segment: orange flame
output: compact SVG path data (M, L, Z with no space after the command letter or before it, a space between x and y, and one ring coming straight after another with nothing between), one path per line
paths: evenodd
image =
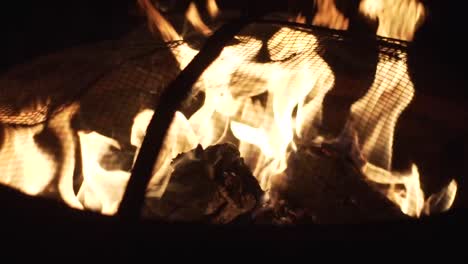
M418 217L424 212L441 212L450 208L454 200L457 189L457 185L454 180L440 193L432 196L425 202L425 193L421 190L419 173L417 166L413 164L410 172L405 174L396 173L391 171L391 163L393 150L394 132L398 118L411 101L414 95L414 89L412 83L401 84L403 79L409 79L407 65L403 61L385 58L381 58L377 67L376 75L382 76L390 70L397 72L390 81L377 78L365 96L352 105L350 120L345 129L351 130L358 135L358 148L367 161L363 168L363 174L371 181L389 186L384 192L387 197L401 208L402 212L410 216ZM397 188L403 185L403 189ZM440 203L434 201L445 201Z
M419 172L417 166L413 164L410 172L405 174L392 173L392 172L380 168L368 163L364 166L363 171L368 178L368 179L377 183L388 185L388 188L383 192L389 199L400 207L403 213L413 217L418 217L423 213L427 214L444 212L452 206L457 192L457 184L455 180L453 180L443 189L439 193L431 195L426 201L425 199L425 195L420 185ZM402 185L404 189L397 188Z
M203 104L190 118L180 112L176 112L155 166L147 195L151 197L162 197L168 184L173 168L170 163L178 154L191 150L199 144L205 147L225 141L236 141L241 154L264 190L268 192L275 177L285 172L288 158L302 141L317 143L329 143L317 128L321 125L323 100L335 84L335 77L329 66L318 53L318 41L316 37L303 31L282 27L265 43L255 38L238 37L239 43L225 47L218 58L205 71L194 87L195 92L203 92L205 96ZM26 127L1 126L0 167L2 171L0 182L19 189L32 195L56 191L69 206L93 210L106 214L115 214L130 175L127 171L106 169L100 162L111 149L120 149L120 143L96 132L77 131L78 141L74 137L71 125L72 118L79 108L75 103L52 118L48 124ZM369 181L383 185L380 191L390 200L400 207L402 212L413 217L448 210L453 204L457 190L457 183L452 181L438 193L426 197L421 187L418 167L413 164L410 172L400 173L392 171L393 144L396 124L401 114L411 102L415 93L412 83L402 82L409 79L407 64L403 61L381 55L375 74L386 79L376 78L367 93L351 106L351 113L342 134L333 142L338 145L349 142L355 144L350 148L342 148ZM147 108L135 115L131 129L130 142L135 147L137 156L150 121L155 113ZM83 182L77 195L73 190L74 153L77 143L81 146ZM186 66L197 52L185 43L171 48L182 69ZM59 160L53 152L41 147L41 138L49 132L59 141L58 147L64 158ZM159 30L164 31L164 19L151 5L149 0L139 0ZM266 48L271 60L267 63L259 63L254 59L261 48ZM321 23L320 16L316 22L339 27L347 25L343 18ZM330 2L318 1L323 10L333 13L336 9ZM179 36L169 29L166 40L173 40ZM198 12L192 4L188 12L191 17ZM285 67L284 62L289 60L294 63L294 67ZM259 95L265 95L262 102L257 100ZM28 149L28 156L21 153L23 149ZM246 84L245 80L256 80Z
M57 170L52 156L40 148L34 138L44 129L44 125L34 126L35 127L19 128L6 126L2 127L3 133L3 143L0 152L0 166L2 170L0 178L1 183L11 186L31 195L36 195L43 191L52 180ZM22 150L28 149L28 155L23 155ZM37 177L38 174L48 176L46 177Z
M418 26L423 22L425 15L425 9L423 4L418 0L362 0L359 7L360 12L372 19L378 20L379 24L377 34L381 36L411 41Z
M103 168L99 162L105 154L111 147L120 148L119 144L114 140L106 137L95 132L88 133L78 132L80 141L83 160L82 168L83 174L83 182L77 196L85 208L100 212L104 214L114 214L117 210L125 189L130 173L125 171L109 171Z
M336 7L334 0L316 0L317 12L312 22L313 25L328 27L334 29L342 30L346 30L349 25L349 21Z
M211 30L203 21L196 6L193 2L191 2L186 12L186 17L187 19L197 31L207 36L212 34ZM210 11L215 12L215 9Z
M161 33L163 40L167 42L171 41L180 40L181 38L177 32L173 27L161 14L153 5L150 0L137 0L140 6L146 13L149 27L152 32L156 32L157 31Z
M219 15L220 12L218 6L216 2L216 0L207 0L206 5L207 10L210 16L210 17L215 18Z
M306 18L303 14L302 16L302 13L299 13L295 18L291 20L290 18L290 20L294 22L299 23L305 24L306 22Z

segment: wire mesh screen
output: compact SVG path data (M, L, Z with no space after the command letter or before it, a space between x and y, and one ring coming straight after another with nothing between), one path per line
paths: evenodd
M350 159L353 165L371 164L370 172L381 170L390 175L395 128L399 117L412 100L414 89L408 73L405 46L397 41L353 36L338 32L283 23L256 22L249 25L225 47L219 57L207 68L194 86L191 95L176 114L157 162L154 166L154 174L147 193L147 213L151 216L178 220L199 219L217 213L217 222L226 222L252 209L251 198L236 198L226 186L242 186L246 182L227 183L220 189L204 183L206 167L214 166L209 171L221 170L222 175L251 174L262 189L251 188L247 193L268 193L277 185L292 177L288 172L300 153L307 153L325 144ZM60 197L72 206L112 214L116 212L134 161L145 135L146 128L154 112L153 108L163 90L193 58L199 51L187 42L161 44L139 31L118 42L109 42L42 58L27 67L20 67L6 74L0 86L5 95L0 102L0 117L3 138L0 158L1 182L31 194L41 194ZM330 174L330 167L320 167L328 161L314 159L294 168L294 174L311 174L310 168L317 168L317 174ZM404 181L386 181L376 176L372 180L378 184L405 185ZM418 215L422 208L409 208L407 214ZM232 205L229 213L219 214L227 205ZM401 197L397 195L388 199L397 203ZM187 173L193 176L189 179L184 177Z
M192 164L204 159L201 150L225 143L235 144L244 163L248 166L264 191L268 193L296 175L309 175L313 173L325 178L338 172L333 168L320 166L326 161L320 160L307 160L298 166L294 166L294 173L289 172L299 153L327 142L348 145L349 149L341 149L358 167L364 162L384 171L391 171L394 130L399 116L410 102L413 96L414 90L408 74L404 43L393 43L367 38L355 40L334 32L275 24L255 23L244 29L234 40L204 72L193 88L191 102L198 97L197 109L188 112L183 109L177 113L157 164L148 195L148 207L151 216L181 220L192 212L180 205L182 200L190 200L193 196L185 195L183 186L187 184L196 189L192 181L184 182L182 175L203 174L203 170L194 169ZM169 159L179 154L177 160L170 164ZM419 214L420 209L415 209L408 214ZM197 147L198 152L189 152ZM347 181L337 177L336 181ZM376 179L377 183L388 183ZM207 160L210 166L217 167Z

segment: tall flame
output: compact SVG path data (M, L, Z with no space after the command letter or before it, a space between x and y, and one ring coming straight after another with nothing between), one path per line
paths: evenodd
M352 105L351 110L351 119L355 121L360 143L362 143L362 151L369 161L385 169L389 170L391 166L394 132L397 121L400 115L411 101L414 95L414 89L412 83L408 83L404 81L409 79L407 67L406 63L400 60L394 61L385 58L381 58L376 70L376 76L384 76L391 71L390 80L377 77L371 87L364 97Z
M426 197L421 187L418 168L414 163L409 172L392 172L393 144L396 124L401 114L411 102L415 92L409 76L406 62L397 58L380 55L374 81L366 94L351 106L349 118L339 138L331 140L320 134L323 100L335 84L335 76L329 66L319 54L317 37L303 31L282 27L265 43L256 38L238 37L238 44L225 47L218 58L205 71L194 87L194 93L204 93L204 103L191 117L177 111L154 168L147 196L162 197L168 184L173 169L171 162L179 154L193 149L198 145L205 147L225 141L237 142L240 153L265 191L270 190L274 177L285 173L289 155L294 152L299 144L333 142L341 147L352 141L352 148L342 148L369 181L379 185L379 190L390 200L400 207L402 212L413 217L448 210L453 203L457 190L457 183L452 181L438 193ZM107 168L102 164L104 157L113 151L122 149L118 141L93 131L73 131L71 121L78 109L78 104L72 104L50 119L49 123L32 127L17 127L5 125L0 126L0 167L2 171L0 182L34 195L56 191L69 206L88 209L107 214L115 214L130 175L128 171ZM396 7L387 9L388 1L364 0L359 8L368 16L379 19L379 34L408 38L414 34L416 22L424 13L420 4L414 0L402 2ZM348 21L338 11L333 1L317 0L318 12L313 23L341 29L348 28ZM154 7L149 0L138 0L146 12L153 29L161 32L165 41L181 39L179 35L169 23ZM135 158L139 151L147 126L153 116L159 114L149 109L142 109L134 118L129 141L136 149ZM198 52L185 43L170 48L182 70ZM212 32L202 21L195 5L191 2L186 14L189 21L206 35ZM75 169L75 150L81 149L83 181L76 195L73 188L73 176ZM413 14L411 22L399 24L390 15L403 16ZM217 14L216 1L207 1L207 8L212 17ZM257 62L257 54L265 49L269 57L268 62ZM54 148L43 147L45 138L54 142ZM29 155L21 153L26 148Z
M425 16L425 9L423 4L418 0L363 0L360 4L359 9L361 13L374 20L378 20L379 24L377 34L381 36L411 41L417 28L422 22Z
M344 30L348 28L349 24L349 20L337 9L335 4L335 0L315 0L317 7L317 12L312 22L313 25L329 27L329 28L336 29Z
M384 81L377 77L366 95L352 105L350 119L345 129L350 130L358 135L358 148L367 161L362 170L364 175L372 182L386 185L384 193L387 197L401 208L402 212L410 216L418 217L424 212L441 212L450 208L454 200L457 189L457 185L454 180L438 194L434 194L425 201L425 195L420 185L420 178L417 166L413 164L409 173L401 173L391 172L392 167L391 163L393 150L394 132L399 116L410 103L414 95L413 83L404 81L409 79L407 65L402 61L381 57L377 67L376 76L385 76L391 71L392 79ZM434 201L444 201L439 203Z

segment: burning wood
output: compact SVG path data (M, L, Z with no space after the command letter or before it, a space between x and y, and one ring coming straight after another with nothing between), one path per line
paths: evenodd
M367 92L351 105L341 135L324 134L322 113L325 99L339 85L336 76L343 73L332 66L351 56L324 57L324 46L344 41L341 37L331 34L322 37L313 30L276 25L266 26L271 34L268 39L251 33L260 31L253 23L238 37L233 45L226 46L212 64L206 68L193 89L193 95L201 95L199 107L190 111L177 111L168 130L156 164L147 164L149 170L153 169L153 177L148 187L146 216L172 221L202 222L220 224L233 223L244 215L258 223L344 223L418 216L448 210L453 204L458 185L454 180L440 192L426 199L415 164L408 174L392 171L393 144L398 120L413 98L415 92L403 52L398 49L380 52L376 64ZM115 158L113 166L105 166L106 157L113 151L127 152L127 158L139 153L149 121L160 114L148 109L161 91L199 52L187 43L180 42L150 56L143 62L135 60L123 65L109 75L111 81L124 76L130 80L119 84L103 81L94 85L88 93L54 115L39 113L41 120L35 120L27 128L5 123L14 118L24 119L22 111L10 111L11 107L0 116L1 130L0 166L5 172L0 181L32 195L53 192L71 206L111 214L116 212L123 195L130 173L122 158ZM139 0L155 30L161 31L164 41L180 40L180 35L148 0ZM347 26L347 20L339 17L335 6L326 1L319 1L325 11L334 13L331 24L318 13L315 22L330 25ZM202 22L195 5L190 5L187 14L192 24L208 36L211 32ZM45 100L23 112L39 112L50 103ZM82 181L74 191L74 173L80 174ZM218 8L210 0L209 11L213 16ZM82 120L81 127L72 124L78 114ZM31 154L23 158L21 148L27 148ZM36 169L44 174L43 178L35 178ZM81 163L74 155L80 151ZM97 102L100 98L106 98L109 102ZM107 113L115 113L111 121Z
M244 163L236 146L229 144L213 145L204 150L200 145L196 149L179 155L174 159L173 164L174 169L165 192L160 199L150 199L147 203L147 214L170 221L200 221L218 224L224 224L232 222L241 215L251 213L259 204L263 192L249 169Z

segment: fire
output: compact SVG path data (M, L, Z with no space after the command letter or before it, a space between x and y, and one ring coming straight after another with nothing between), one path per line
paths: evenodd
M349 25L349 19L344 16L336 7L334 0L316 0L315 3L317 6L317 12L312 22L313 25L328 27L333 29L346 30Z
M168 42L182 39L177 32L173 27L162 15L153 5L150 0L138 0L139 5L145 12L148 20L148 24L152 32L156 32L156 31L160 32L164 41Z
M52 195L58 192L64 201L74 208L83 208L74 195L73 190L73 173L75 165L73 133L70 125L71 119L78 109L76 103L64 108L59 114L51 118L47 125L41 124L30 127L18 127L5 125L1 127L3 136L2 143L0 150L0 166L3 172L0 181L2 183L11 186L31 195ZM27 150L27 155L23 152ZM62 154L63 158L59 156ZM43 147L49 145L49 147Z
M362 144L362 152L367 158L371 162L387 170L391 169L391 162L395 127L399 116L411 101L414 95L414 89L411 83L407 84L402 80L409 79L407 66L406 63L400 60L394 61L387 58L381 58L376 70L376 76L385 76L385 73L395 71L390 80L379 78L376 79L369 90L364 97L352 105L351 110L351 119L356 120L355 129L357 129L359 140Z
M383 192L391 201L400 206L402 212L413 217L418 217L422 214L440 213L450 209L454 201L457 190L457 184L455 180L451 180L449 184L438 193L432 195L427 199L425 199L425 195L420 185L420 176L417 166L413 164L410 172L401 174L388 171L368 163L364 166L363 171L370 181L387 185L387 188Z
M300 144L312 144L331 145L350 157L356 168L391 201L397 205L403 213L413 217L446 211L452 206L457 192L457 183L453 180L438 193L427 196L421 188L419 171L415 163L408 172L392 171L392 160L395 129L399 117L411 102L415 92L409 76L406 62L397 58L380 57L376 71L376 78L366 94L352 105L349 117L341 134L336 139L320 134L323 100L335 85L335 76L329 65L318 53L319 41L311 33L282 27L265 43L256 38L238 37L238 44L225 47L218 59L208 67L194 87L193 93L204 93L204 102L196 112L189 116L177 111L154 168L147 196L161 198L169 182L173 167L171 163L178 154L189 151L200 145L204 147L227 141L236 143L242 156L268 197L274 179L284 174L288 165L288 158ZM118 169L108 169L103 164L104 157L115 150L121 150L120 142L94 131L73 131L71 121L80 108L74 103L51 119L47 125L42 124L30 127L1 126L0 165L2 171L0 182L32 195L46 194L55 192L72 207L97 211L104 214L115 215L131 172ZM360 10L370 17L379 19L379 34L407 39L412 37L418 20L425 14L422 5L415 1L406 1L387 9L388 1L361 1ZM312 23L345 30L349 22L337 9L333 1L317 0L318 12ZM169 23L154 7L149 0L138 0L147 14L152 29L160 31L165 41L180 40L180 36ZM149 109L143 109L134 117L129 142L136 148L135 157L139 152L149 122L156 113ZM171 48L182 70L198 52L185 43ZM207 35L212 32L202 21L196 6L191 2L185 16L195 28ZM83 180L76 195L73 188L73 174L76 166L75 149L81 149ZM259 62L255 59L259 51L266 48L269 56L269 62ZM48 137L55 139L58 150L44 148L42 142ZM207 9L213 18L218 14L216 1L207 1ZM400 24L392 16L409 16L410 21ZM21 153L26 148L28 155Z
M206 94L205 103L187 122L185 116L175 117L172 127L186 126L185 130L196 139L193 143L205 146L228 140L227 128L238 141L239 150L264 190L268 191L274 178L284 172L287 167L287 158L302 140L314 138L317 143L329 142L317 131L321 121L322 101L334 84L334 76L327 64L317 56L302 56L314 60L297 61L293 69L283 67L282 62L291 58L297 53L314 52L314 46L318 44L316 38L305 33L284 28L278 32L266 43L273 62L267 63L258 63L250 60L252 54L243 55L242 49L246 46L256 46L258 50L261 44L252 39L233 47L226 47L219 59L210 66L201 78L202 89ZM410 103L414 95L414 87L402 80L409 80L407 65L401 60L382 56L377 66L376 79L365 96L352 105L348 123L342 135L356 134L356 147L347 150L368 181L386 186L380 189L385 196L400 207L403 213L415 217L425 214L445 211L451 207L457 190L457 183L453 181L439 193L426 197L420 185L419 173L415 164L409 173L393 172L391 164L395 126L400 115ZM242 84L243 78L256 80L256 84L245 91ZM165 145L172 149L176 146L177 138L168 137ZM259 94L267 94L263 103L252 99ZM298 40L285 46L283 39L287 37ZM394 73L390 79L382 79L390 69ZM261 78L254 75L258 71L262 72Z
M182 38L177 32L171 24L154 6L151 2L151 0L138 0L138 3L141 8L146 14L148 20L148 24L150 29L153 33L157 32L161 33L163 40L167 42L172 41L181 40ZM191 0L185 13L185 16L188 22L193 26L195 30L201 33L206 36L212 35L212 30L204 23L200 15L200 13L195 3ZM214 18L218 16L220 12L215 0L208 0L206 3L206 9L210 17Z
M218 6L216 2L216 0L207 0L207 2L206 7L209 14L212 18L216 18L218 16L220 12Z
M119 143L112 139L95 132L86 133L79 130L78 134L80 141L83 160L82 168L83 178L83 182L77 196L85 208L100 212L104 214L113 214L116 212L124 191L124 188L130 176L129 172L119 170L113 171L108 171L101 166L100 161L106 153L107 153L113 148L120 149Z
M196 6L193 2L191 2L186 12L186 15L187 19L197 31L207 36L212 34L211 30L203 21ZM216 14L216 9L212 9L211 12L215 12Z
M2 168L1 181L2 183L18 189L30 195L37 195L44 190L52 179L57 169L54 163L52 155L41 149L34 138L44 129L44 124L39 126L24 128L18 128L6 126L2 126L3 134L3 142L0 151L0 167ZM23 155L22 150L28 149L28 155ZM46 177L37 177L38 174L48 176Z
M391 171L392 167L391 163L392 159L395 128L400 115L410 103L414 95L414 88L412 84L402 81L409 78L407 64L400 60L381 57L376 70L376 76L383 76L391 70L396 72L390 80L376 79L365 96L352 105L350 118L345 128L349 132L342 135L357 134L356 147L367 161L362 168L362 172L370 181L388 186L383 192L387 197L401 208L402 212L410 216L418 217L424 212L440 212L449 209L454 200L457 188L457 184L454 180L438 194L431 195L426 202L424 193L421 188L418 168L414 163L409 173L397 173ZM431 202L431 200L445 200L442 204Z
M359 9L361 13L374 20L378 20L379 24L377 34L381 36L411 41L418 26L423 22L426 12L423 4L418 0L363 0L360 4Z
M414 35L419 26L423 23L426 15L426 11L424 6L420 0L362 0L359 4L359 12L370 19L378 22L377 35L387 37L409 41L413 40ZM337 7L334 0L309 0L313 1L316 8L316 12L311 23L314 25L340 30L347 30L349 26L349 18L344 15ZM298 23L306 23L306 17L300 12L293 17L289 19Z

